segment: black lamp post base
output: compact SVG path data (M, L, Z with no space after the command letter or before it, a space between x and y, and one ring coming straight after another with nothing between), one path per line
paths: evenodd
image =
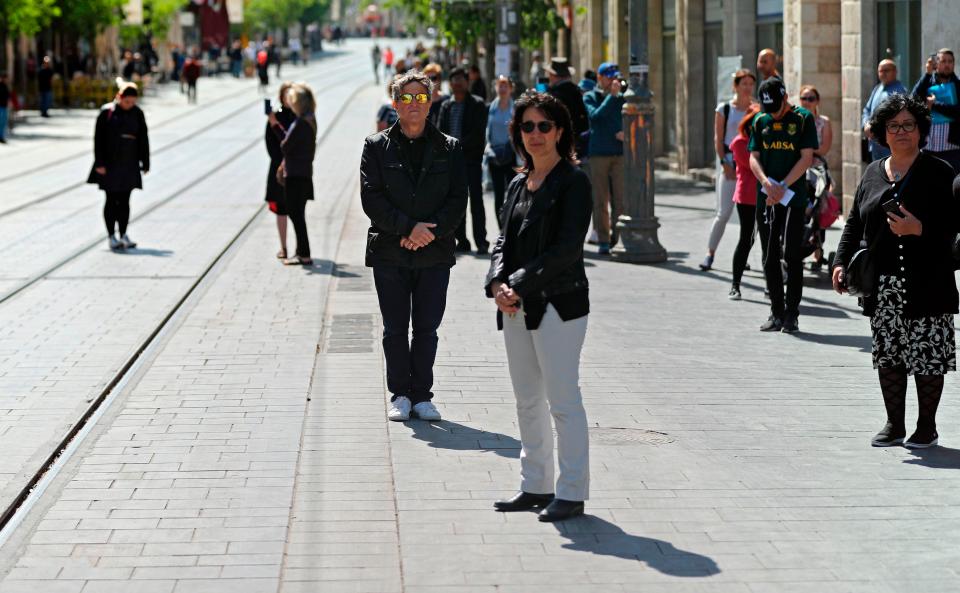
M616 247L611 250L611 259L628 263L641 264L664 263L668 258L666 249L659 243L657 230L660 226L656 216L648 219L635 219L625 215L621 215L616 226L619 232L620 241Z

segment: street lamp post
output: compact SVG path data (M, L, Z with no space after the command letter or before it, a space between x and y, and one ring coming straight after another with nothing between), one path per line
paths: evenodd
M667 260L667 252L659 242L657 230L660 225L654 213L654 163L653 152L654 106L648 84L649 71L647 29L647 0L630 0L629 11L630 50L629 89L625 94L625 103L623 109L624 151L625 212L620 215L616 225L621 240L611 253L614 259L630 263L659 263Z

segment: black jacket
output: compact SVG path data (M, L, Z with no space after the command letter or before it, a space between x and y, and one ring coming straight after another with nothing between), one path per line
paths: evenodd
M143 112L137 105L128 110L121 109L116 103L109 103L103 107L96 121L94 144L95 159L87 183L96 183L104 191L126 191L142 188L141 171L150 171L150 161L148 131ZM106 174L102 176L95 171L99 167L106 167Z
M486 143L486 130L488 114L488 109L485 103L478 97L468 94L465 99L462 127L462 136L459 141L464 157L467 161L476 162L482 161ZM440 131L447 135L451 135L450 122L450 107L456 102L452 95L440 107L439 123L438 127Z
M491 263L486 279L485 288L488 297L493 297L491 286L494 281L506 282L523 300L534 299L546 300L555 295L588 290L588 283L583 262L583 242L589 227L593 207L591 186L588 176L576 166L565 160L557 164L544 181L519 229L517 236L500 235L492 252ZM516 202L525 189L528 175L522 172L510 182L501 216L501 227L507 229ZM526 262L517 270L512 273L505 269L505 251L517 247L518 260ZM502 325L502 319L498 314L498 325ZM518 246L509 245L513 242L519 242Z
M937 103L932 106L932 111L937 112L945 116L952 118L949 129L948 139L952 144L960 145L960 104L956 105L948 105ZM929 91L930 87L940 83L935 72L921 77L915 85L912 91L913 95L924 102L929 95ZM954 73L950 80L955 88L955 96L960 100L960 80Z
M267 151L270 158L270 166L267 174L266 195L266 201L277 201L283 198L283 189L277 181L276 172L283 160L283 152L281 146L282 138L268 121L265 132L265 142ZM277 120L286 130L296 117L291 110L283 108L275 112Z
M366 266L389 265L418 268L455 264L455 231L464 217L467 204L466 174L463 153L457 140L443 134L428 121L424 132L428 137L420 177L414 180L410 164L402 155L399 144L404 141L399 123L366 138L361 161L361 200L364 211L371 220L366 249ZM416 251L407 250L400 245L401 238L409 235L418 222L429 222L437 225L432 231L437 238L425 247Z
M575 141L577 154L582 156L587 154L588 133L590 129L590 120L583 99L583 95L579 87L569 79L564 79L549 87L548 93L556 98L567 107L571 117L575 135Z
M899 273L904 279L906 315L913 318L958 312L958 298L952 254L953 239L960 228L957 217L960 212L952 192L953 170L949 164L924 150L915 162L900 196L901 204L919 219L923 226L921 236L896 237L890 230L882 204L892 197L893 192L882 171L886 159L877 160L867 166L856 192L854 204L842 233L834 264L846 267L855 252L862 247L869 247L878 259L878 275L884 269L905 268ZM872 315L876 306L876 298L861 299L865 315Z
M312 167L316 149L316 120L311 116L307 118L298 118L287 128L287 132L281 143L285 171L287 177L301 177L312 178L313 174Z

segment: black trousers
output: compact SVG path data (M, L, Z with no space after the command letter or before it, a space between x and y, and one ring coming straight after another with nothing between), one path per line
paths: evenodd
M478 249L489 247L486 237L486 231L485 210L483 200L482 167L482 161L466 161L466 173L469 197L469 201L474 241ZM466 224L466 217L457 228L455 235L459 245L467 241Z
M104 219L108 234L112 236L116 231L122 236L126 233L130 215L130 207L129 202L132 190L126 190L124 191L105 191L106 199L103 212Z
M376 265L372 269L384 326L382 342L386 363L388 389L392 395L391 401L400 396L407 396L414 405L432 399L433 367L436 356L438 341L437 331L441 323L445 309L450 272L449 267L414 268ZM412 341L408 337L412 320Z
M193 82L188 82L187 91L187 97L189 103L197 103L197 90L196 81L191 81Z
M737 203L736 206L740 227L739 239L734 252L733 261L733 285L739 285L741 281L753 243L756 226L756 206Z
M804 210L777 205L764 207L761 201L756 210L757 226L764 249L764 270L767 288L770 294L771 311L774 316L782 319L785 313L798 314L802 293L803 282L802 253L804 230ZM787 269L787 280L786 299L784 299L783 273L781 267L781 259L785 261ZM765 198L758 196L758 201Z
M313 186L312 179L307 177L289 177L285 179L284 196L284 204L287 214L293 225L297 241L296 256L303 258L310 258L311 254L308 233L305 218L305 208L307 200L313 198Z
M495 216L499 227L501 222L500 218L501 212L505 199L506 189L510 182L516 174L512 165L501 166L491 160L488 164L489 172L491 177L494 195Z

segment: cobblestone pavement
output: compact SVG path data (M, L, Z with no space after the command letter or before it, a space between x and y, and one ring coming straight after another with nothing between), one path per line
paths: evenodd
M0 551L1 592L402 592L406 593L601 592L738 593L960 591L958 471L956 381L949 377L940 421L943 446L926 452L869 448L869 438L882 424L883 411L869 357L868 327L851 298L831 294L825 278L808 273L798 335L762 334L756 330L767 315L759 274L748 271L741 303L726 300L736 224L731 222L712 273L697 270L712 213L712 191L666 174L658 177L658 213L670 261L659 266L629 266L600 258L588 247L592 314L580 373L591 430L592 490L586 516L560 525L540 524L532 514L495 514L490 503L517 488L519 446L513 399L492 305L481 292L487 260L466 255L454 269L437 366L436 400L443 422L387 423L376 298L362 259L365 224L357 196L359 151L383 91L373 86L355 96L317 152L317 201L307 206L316 266L301 270L276 265L273 220L264 212L193 293L110 407ZM254 214L262 194L263 154L258 146L189 195L144 218L136 227L157 250L175 244L176 266L159 256L136 261L94 252L0 306L0 381L32 388L49 385L30 365L66 366L86 352L106 358L125 350L115 326L147 332L163 307L199 275L205 262ZM88 391L102 371L59 376L62 393ZM59 412L67 405L54 394L38 398ZM34 340L18 346L9 327ZM98 290L112 297L94 305Z

